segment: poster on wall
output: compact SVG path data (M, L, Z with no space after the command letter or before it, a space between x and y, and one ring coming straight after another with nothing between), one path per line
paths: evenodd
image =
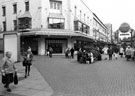
M4 34L4 56L7 51L11 51L12 53L12 58L15 62L18 61L18 38L17 34Z

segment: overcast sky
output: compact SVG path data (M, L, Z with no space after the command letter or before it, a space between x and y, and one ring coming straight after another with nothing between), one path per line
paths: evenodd
M88 6L91 10L93 12L98 16L103 23L109 23L113 24L113 31L116 31L123 22L127 22L134 30L135 28L135 0L83 0Z

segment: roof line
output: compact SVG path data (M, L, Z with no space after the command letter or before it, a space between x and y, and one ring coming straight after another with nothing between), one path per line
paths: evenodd
M93 13L89 7L87 6L83 0L81 0L82 2L89 10L90 11Z

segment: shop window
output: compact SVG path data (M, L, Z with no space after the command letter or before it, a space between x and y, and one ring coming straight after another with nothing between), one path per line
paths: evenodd
M49 17L48 27L51 29L64 29L65 20L63 19L50 18Z

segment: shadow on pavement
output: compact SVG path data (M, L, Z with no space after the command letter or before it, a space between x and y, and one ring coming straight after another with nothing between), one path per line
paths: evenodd
M18 95L20 94L11 93L3 92L0 96L26 96L24 95Z

